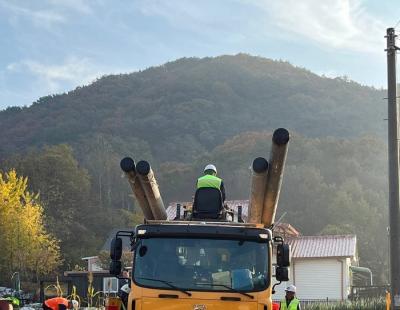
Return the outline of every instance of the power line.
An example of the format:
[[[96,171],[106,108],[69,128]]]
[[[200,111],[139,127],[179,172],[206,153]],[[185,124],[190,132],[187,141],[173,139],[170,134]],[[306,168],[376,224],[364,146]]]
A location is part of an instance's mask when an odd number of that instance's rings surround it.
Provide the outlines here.
[[[398,28],[396,27],[400,24],[400,20],[397,20],[399,21],[395,24],[394,28]]]

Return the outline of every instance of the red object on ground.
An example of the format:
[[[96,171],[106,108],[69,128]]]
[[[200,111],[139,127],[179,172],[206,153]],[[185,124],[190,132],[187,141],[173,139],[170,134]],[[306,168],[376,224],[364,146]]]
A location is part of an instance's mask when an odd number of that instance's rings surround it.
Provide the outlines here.
[[[275,302],[273,302],[272,305],[272,310],[279,310],[280,306],[280,304]]]
[[[44,304],[49,308],[53,310],[59,310],[59,305],[62,305],[66,307],[64,308],[68,308],[68,301],[66,298],[60,297],[54,297],[56,298],[52,298],[45,301]]]
[[[108,297],[106,301],[106,310],[119,310],[121,306],[121,299],[118,297]]]

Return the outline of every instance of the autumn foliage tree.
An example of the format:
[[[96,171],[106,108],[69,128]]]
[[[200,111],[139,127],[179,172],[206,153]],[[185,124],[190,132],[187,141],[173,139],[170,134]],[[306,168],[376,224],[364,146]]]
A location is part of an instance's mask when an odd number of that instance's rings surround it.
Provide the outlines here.
[[[48,233],[44,227],[43,220],[44,222],[43,210],[38,199],[38,195],[36,195],[27,191],[27,178],[17,175],[16,170],[11,170],[5,173],[0,173],[0,247],[1,251],[0,260],[0,280],[7,282],[13,272],[17,271],[26,278],[38,280],[40,276],[50,273],[56,269],[61,263],[58,240]]]

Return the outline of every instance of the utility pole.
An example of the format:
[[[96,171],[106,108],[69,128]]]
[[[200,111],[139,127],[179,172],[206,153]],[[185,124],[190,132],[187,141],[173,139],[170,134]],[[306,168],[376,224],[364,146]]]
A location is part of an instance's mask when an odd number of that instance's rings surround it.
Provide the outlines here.
[[[395,44],[396,42],[395,28],[388,28],[386,37],[387,39],[387,67],[388,89],[388,140],[389,182],[389,214],[390,236],[390,273],[391,295],[391,310],[400,309],[400,228],[399,230],[400,220],[399,189],[399,165],[398,122],[397,90],[396,73],[396,53],[398,49]]]

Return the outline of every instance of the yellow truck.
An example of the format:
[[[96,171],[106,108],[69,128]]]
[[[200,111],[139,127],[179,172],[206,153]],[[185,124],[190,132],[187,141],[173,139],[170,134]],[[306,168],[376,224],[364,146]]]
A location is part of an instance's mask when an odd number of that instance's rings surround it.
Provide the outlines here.
[[[193,310],[220,309],[238,310],[255,309],[261,310],[272,309],[273,275],[278,284],[282,281],[288,281],[288,268],[290,261],[290,249],[281,237],[273,237],[273,227],[289,140],[289,134],[286,129],[280,128],[273,133],[271,151],[269,162],[262,156],[253,160],[250,198],[247,222],[243,221],[242,216],[224,206],[219,191],[214,189],[196,190],[192,209],[183,212],[179,206],[174,220],[167,220],[167,216],[154,174],[149,164],[145,161],[141,161],[136,164],[131,158],[124,158],[121,162],[121,168],[125,172],[137,201],[144,214],[144,223],[135,227],[133,231],[119,231],[111,243],[110,255],[112,260],[110,267],[110,273],[118,277],[121,271],[122,238],[130,238],[133,254],[131,289],[127,305],[127,310],[148,310],[152,309],[179,310],[189,309]],[[273,248],[276,254],[276,261],[272,261]]]

